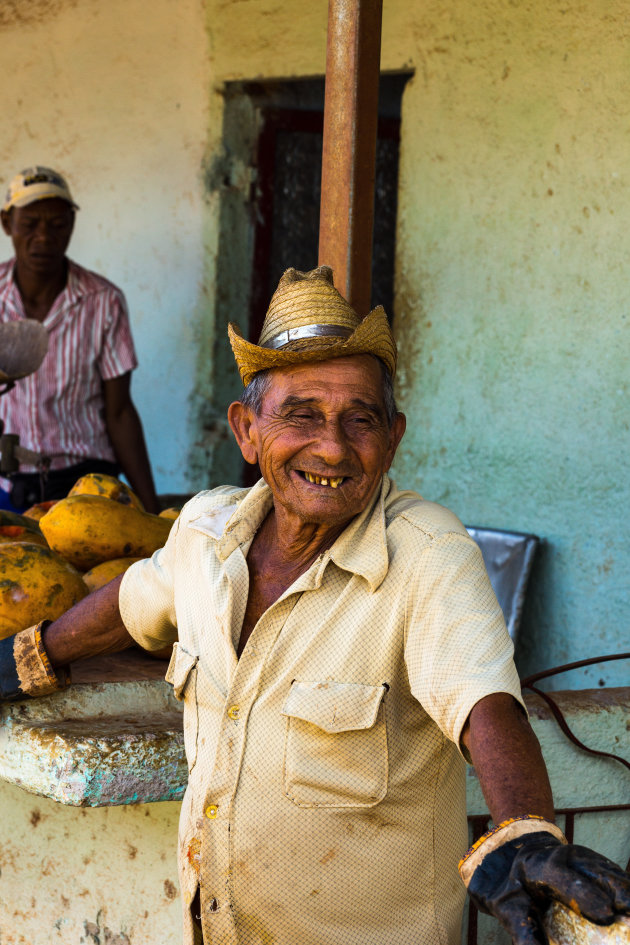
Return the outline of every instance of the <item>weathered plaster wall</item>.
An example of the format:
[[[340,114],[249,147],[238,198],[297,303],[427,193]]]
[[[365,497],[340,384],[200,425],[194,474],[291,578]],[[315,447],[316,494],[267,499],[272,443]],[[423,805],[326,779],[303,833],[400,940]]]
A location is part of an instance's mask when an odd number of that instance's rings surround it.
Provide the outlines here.
[[[178,945],[181,941],[181,906],[176,859],[176,839],[180,804],[176,802],[91,809],[66,807],[49,799],[31,795],[16,786],[0,782],[1,827],[0,862],[0,940],[8,945],[156,945]]]
[[[537,533],[546,541],[536,569],[518,656],[525,673],[575,659],[627,650],[630,548],[621,512],[630,500],[628,416],[629,286],[625,274],[630,248],[625,220],[630,209],[628,44],[630,24],[623,4],[562,6],[533,2],[427,5],[415,23],[414,78],[404,99],[396,323],[403,359],[400,381],[401,400],[413,419],[397,467],[398,477],[453,508],[465,521]],[[598,666],[558,680],[560,687],[626,682],[628,662]]]
[[[70,249],[71,257],[115,281],[127,294],[140,362],[131,390],[141,414],[159,491],[187,491],[187,456],[194,433],[190,402],[197,366],[196,342],[204,330],[210,306],[204,284],[214,258],[206,249],[206,209],[201,170],[208,132],[208,47],[201,0],[156,0],[149,5],[139,0],[64,2],[60,0],[6,0],[0,4],[0,56],[3,78],[3,133],[0,142],[0,178],[3,186],[16,169],[35,163],[50,164],[67,174],[81,209]],[[1,245],[3,259],[11,254],[8,240]]]
[[[630,289],[625,275],[630,245],[624,222],[630,208],[628,169],[630,90],[628,63],[630,21],[623,3],[550,5],[538,0],[488,0],[482,3],[386,0],[384,7],[382,69],[415,71],[403,98],[395,325],[401,353],[399,396],[410,422],[395,467],[396,479],[453,508],[465,522],[537,533],[545,540],[536,568],[517,656],[524,673],[573,660],[627,649],[630,550],[621,511],[630,501],[628,415],[628,316]],[[325,61],[326,3],[277,5],[265,0],[225,3],[209,3],[216,80],[318,74]],[[558,686],[612,685],[627,682],[628,663],[610,663],[559,678]]]

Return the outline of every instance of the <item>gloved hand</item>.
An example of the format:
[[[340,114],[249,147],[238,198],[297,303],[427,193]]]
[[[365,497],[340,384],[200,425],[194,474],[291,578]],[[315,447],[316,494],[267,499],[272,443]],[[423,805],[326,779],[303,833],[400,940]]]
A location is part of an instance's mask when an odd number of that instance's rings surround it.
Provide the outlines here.
[[[43,620],[40,624],[22,631],[13,636],[0,640],[0,702],[39,696],[51,693],[68,685],[71,679],[68,668],[53,669],[49,661],[42,639],[42,631],[49,622]]]
[[[622,914],[630,914],[630,875],[605,857],[586,847],[565,843],[545,830],[519,836],[500,845],[487,854],[473,872],[468,885],[468,892],[479,909],[496,917],[511,935],[515,945],[548,945],[548,939],[543,927],[543,917],[551,901],[557,900],[594,923],[609,925]]]

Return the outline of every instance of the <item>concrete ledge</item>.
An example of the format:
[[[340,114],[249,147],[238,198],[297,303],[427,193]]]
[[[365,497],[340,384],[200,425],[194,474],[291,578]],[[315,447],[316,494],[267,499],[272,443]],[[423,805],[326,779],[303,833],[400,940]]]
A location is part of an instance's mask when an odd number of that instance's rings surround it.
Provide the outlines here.
[[[66,805],[96,807],[182,799],[188,775],[183,744],[182,707],[172,696],[172,689],[163,679],[165,666],[138,653],[130,654],[79,664],[73,674],[77,681],[66,691],[36,700],[26,700],[0,707],[0,778],[29,792],[47,797]]]

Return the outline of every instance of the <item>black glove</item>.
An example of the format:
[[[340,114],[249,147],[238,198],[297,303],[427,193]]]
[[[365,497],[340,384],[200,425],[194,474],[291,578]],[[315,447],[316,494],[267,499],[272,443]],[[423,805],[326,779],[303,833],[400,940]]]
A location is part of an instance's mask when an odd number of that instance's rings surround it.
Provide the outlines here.
[[[630,875],[605,857],[586,847],[563,843],[547,832],[534,832],[508,841],[488,854],[474,872],[468,886],[468,891],[474,903],[481,911],[495,916],[511,935],[515,945],[548,945],[548,939],[543,927],[543,917],[552,900],[557,900],[594,923],[608,925],[622,914],[630,913]]]

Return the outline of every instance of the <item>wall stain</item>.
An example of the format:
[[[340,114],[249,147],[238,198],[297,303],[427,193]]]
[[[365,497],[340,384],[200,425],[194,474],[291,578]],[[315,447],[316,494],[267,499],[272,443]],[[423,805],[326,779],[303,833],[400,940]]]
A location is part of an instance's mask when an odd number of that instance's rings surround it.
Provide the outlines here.
[[[171,900],[175,899],[177,895],[177,891],[176,887],[173,882],[168,879],[164,880],[164,889],[165,895],[167,899]]]
[[[54,18],[65,9],[74,9],[77,5],[77,0],[0,0],[0,29],[18,27],[40,23],[44,23]]]
[[[91,945],[131,945],[131,941],[127,934],[121,931],[117,934],[107,927],[100,927],[100,920],[101,912],[99,911],[96,923],[85,919],[84,926],[85,933],[88,937],[86,941]]]

